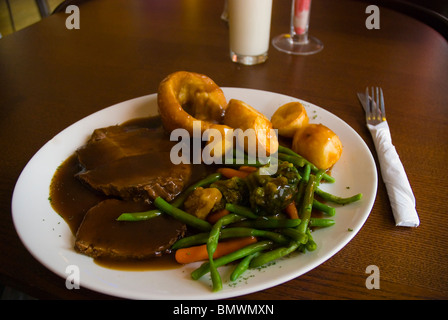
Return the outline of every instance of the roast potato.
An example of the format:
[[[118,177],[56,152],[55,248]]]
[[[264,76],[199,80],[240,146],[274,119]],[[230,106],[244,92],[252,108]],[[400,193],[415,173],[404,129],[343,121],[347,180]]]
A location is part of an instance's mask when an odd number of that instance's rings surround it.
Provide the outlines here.
[[[295,132],[308,124],[309,120],[307,113],[303,105],[299,102],[291,102],[283,105],[278,108],[270,119],[274,129],[277,129],[280,136],[291,138],[294,136]]]
[[[321,124],[308,124],[308,125],[297,131],[293,137],[292,146],[292,150],[306,158],[320,169],[329,169],[338,161],[342,153],[342,144],[338,136],[331,130],[327,127]]]
[[[185,211],[203,220],[204,220],[213,208],[216,203],[220,202],[222,198],[222,194],[218,189],[214,188],[209,188],[197,187],[193,192],[186,200],[184,203]]]
[[[231,99],[228,104],[225,113],[223,124],[235,129],[241,129],[244,134],[242,135],[236,135],[239,146],[245,150],[248,154],[255,155],[269,155],[278,151],[278,139],[276,134],[269,119],[261,113],[256,110],[251,106],[244,102],[236,99]],[[257,147],[251,148],[253,145],[248,144],[248,139],[243,137],[245,134],[249,134],[250,132],[254,133],[256,144]],[[256,150],[257,154],[254,154],[255,148]]]
[[[203,140],[207,141],[206,145],[203,150],[203,161],[208,164],[215,163],[224,157],[226,153],[233,149],[233,129],[225,125],[216,124],[203,132]]]

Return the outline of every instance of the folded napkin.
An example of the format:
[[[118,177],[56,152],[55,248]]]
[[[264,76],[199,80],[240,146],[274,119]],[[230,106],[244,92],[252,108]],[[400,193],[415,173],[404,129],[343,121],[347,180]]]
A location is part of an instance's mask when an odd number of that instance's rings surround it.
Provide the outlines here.
[[[386,186],[394,216],[396,226],[415,227],[419,226],[420,221],[416,209],[416,202],[409,182],[403,166],[396,150],[392,143],[391,135],[387,121],[384,121],[375,126],[367,124],[373,138],[379,160],[383,180]]]

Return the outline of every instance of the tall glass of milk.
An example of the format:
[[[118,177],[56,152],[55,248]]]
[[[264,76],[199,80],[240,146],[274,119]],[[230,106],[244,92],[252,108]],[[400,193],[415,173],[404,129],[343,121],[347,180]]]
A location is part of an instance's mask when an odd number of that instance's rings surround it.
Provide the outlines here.
[[[228,0],[228,13],[230,37],[230,56],[232,61],[247,65],[252,65],[265,62],[268,56],[271,22],[272,0]]]

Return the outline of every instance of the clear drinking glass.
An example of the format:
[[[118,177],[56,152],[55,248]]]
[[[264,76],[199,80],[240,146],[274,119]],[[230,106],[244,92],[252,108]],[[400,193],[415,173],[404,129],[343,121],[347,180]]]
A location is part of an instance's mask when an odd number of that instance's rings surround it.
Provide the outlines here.
[[[277,49],[288,54],[303,55],[307,55],[316,53],[322,50],[324,46],[320,40],[314,37],[308,35],[310,11],[311,7],[311,0],[292,0],[291,18],[290,27],[290,33],[276,36],[272,41],[273,46]]]
[[[228,9],[230,44],[230,57],[232,61],[247,65],[252,65],[265,62],[268,57],[268,53],[270,38],[271,15],[272,7],[272,0],[228,0]]]

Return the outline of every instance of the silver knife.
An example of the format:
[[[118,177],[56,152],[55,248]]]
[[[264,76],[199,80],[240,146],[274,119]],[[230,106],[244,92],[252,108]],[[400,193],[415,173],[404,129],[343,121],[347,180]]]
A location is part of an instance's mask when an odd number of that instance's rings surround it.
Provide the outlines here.
[[[367,124],[372,136],[375,146],[380,164],[382,177],[387,189],[395,221],[397,226],[417,227],[420,222],[415,206],[415,198],[403,166],[396,150],[392,143],[390,132],[387,121],[384,121],[376,125]],[[357,93],[358,97],[366,113],[368,109],[367,103],[374,103],[372,98],[363,93]]]
[[[371,96],[367,97],[366,96],[364,93],[357,93],[358,97],[365,112],[367,112],[367,108],[368,108],[366,104],[367,99],[365,98],[368,98],[371,103],[374,103],[370,97]]]

